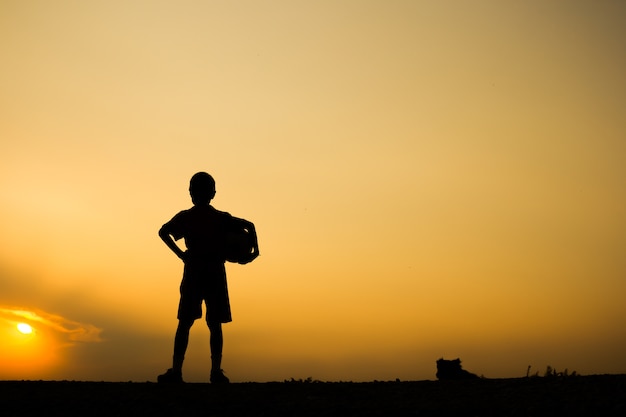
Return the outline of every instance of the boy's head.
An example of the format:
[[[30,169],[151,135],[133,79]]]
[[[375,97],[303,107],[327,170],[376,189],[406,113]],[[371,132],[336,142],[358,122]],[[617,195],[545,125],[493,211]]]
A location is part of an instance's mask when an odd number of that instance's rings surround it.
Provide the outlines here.
[[[209,203],[215,195],[216,192],[215,187],[215,182],[211,175],[205,172],[198,172],[191,177],[189,191],[194,205],[203,205]]]

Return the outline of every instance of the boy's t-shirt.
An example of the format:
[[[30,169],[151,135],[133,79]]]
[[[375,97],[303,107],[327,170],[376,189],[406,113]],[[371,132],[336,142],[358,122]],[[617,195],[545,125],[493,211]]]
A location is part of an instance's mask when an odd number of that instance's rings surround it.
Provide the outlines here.
[[[175,240],[184,239],[188,255],[192,261],[204,262],[225,262],[224,244],[226,234],[232,225],[232,217],[229,213],[220,211],[209,205],[205,206],[195,206],[189,209],[180,212],[164,225]]]

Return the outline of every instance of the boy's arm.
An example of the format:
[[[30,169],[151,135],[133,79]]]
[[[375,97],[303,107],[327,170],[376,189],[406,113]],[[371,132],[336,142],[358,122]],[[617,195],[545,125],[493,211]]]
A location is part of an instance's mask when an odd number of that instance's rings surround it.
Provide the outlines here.
[[[173,252],[184,262],[186,253],[176,244],[172,236],[168,230],[167,225],[163,225],[159,231],[159,235],[160,237],[168,247]]]

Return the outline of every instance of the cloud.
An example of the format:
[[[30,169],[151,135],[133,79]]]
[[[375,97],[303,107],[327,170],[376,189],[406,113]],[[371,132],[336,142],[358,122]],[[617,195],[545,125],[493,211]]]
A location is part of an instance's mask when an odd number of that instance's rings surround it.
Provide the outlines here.
[[[6,321],[17,324],[17,322],[22,321],[39,324],[64,336],[71,342],[102,342],[103,340],[101,336],[102,330],[94,325],[71,320],[67,318],[40,310],[19,308],[15,308],[0,306],[0,318]]]

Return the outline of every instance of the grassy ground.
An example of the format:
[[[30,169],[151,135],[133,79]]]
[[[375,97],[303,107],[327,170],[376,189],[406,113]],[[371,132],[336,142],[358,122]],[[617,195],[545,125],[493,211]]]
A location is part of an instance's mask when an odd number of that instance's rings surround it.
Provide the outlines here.
[[[533,378],[457,381],[374,382],[364,383],[339,382],[335,383],[309,382],[243,383],[216,385],[192,383],[179,386],[166,386],[153,383],[131,383],[47,381],[0,381],[0,415],[7,417],[24,416],[259,416],[518,416],[626,416],[626,375],[596,375],[564,378]]]

